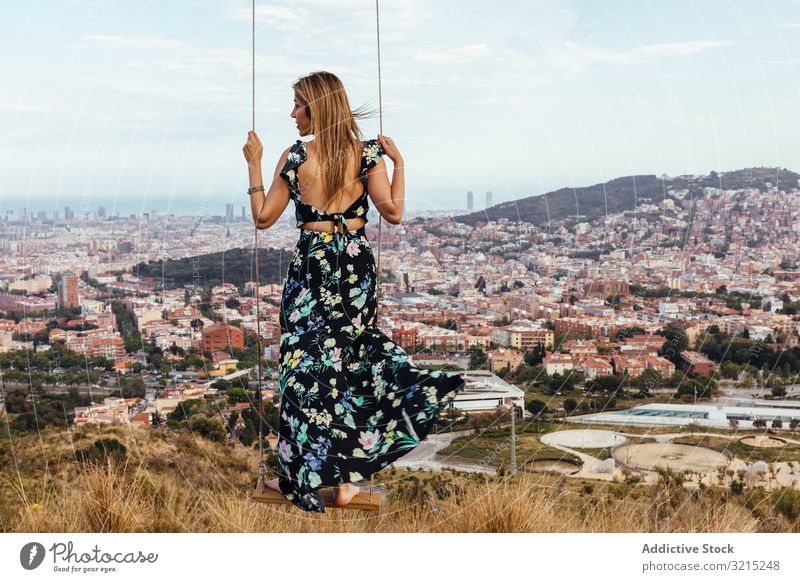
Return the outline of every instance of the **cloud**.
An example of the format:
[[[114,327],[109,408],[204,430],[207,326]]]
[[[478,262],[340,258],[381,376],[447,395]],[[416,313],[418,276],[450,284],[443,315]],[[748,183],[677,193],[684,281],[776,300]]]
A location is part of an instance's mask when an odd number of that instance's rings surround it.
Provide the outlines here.
[[[730,44],[730,41],[715,41],[701,40],[673,43],[667,43],[647,45],[624,51],[616,51],[589,47],[572,42],[566,42],[567,48],[565,52],[568,57],[573,57],[581,64],[587,64],[593,62],[601,62],[613,64],[630,64],[641,63],[678,56],[686,56],[698,53],[713,48],[717,48]]]
[[[104,10],[109,7],[113,0],[70,0],[70,5],[87,6],[92,9],[100,9]]]
[[[309,12],[304,8],[297,5],[287,6],[265,5],[256,5],[255,12],[255,20],[257,27],[265,25],[276,30],[280,30],[297,29],[309,16]],[[247,21],[251,21],[253,17],[253,12],[251,6],[238,5],[230,8],[224,16],[230,20]]]
[[[701,40],[699,41],[693,41],[650,45],[633,49],[630,53],[634,58],[638,57],[642,57],[646,60],[651,60],[676,56],[686,56],[732,44],[730,41],[722,40],[718,41],[714,40]]]
[[[128,51],[136,57],[125,63],[126,70],[165,71],[170,73],[183,72],[212,78],[216,75],[227,75],[239,76],[250,70],[252,57],[248,44],[244,48],[215,46],[189,42],[163,37],[141,36],[89,35],[81,38],[80,43],[86,46],[107,50]],[[283,75],[290,74],[296,67],[289,55],[281,54],[262,55],[257,53],[257,67],[272,74]]]
[[[10,111],[20,113],[36,113],[47,112],[51,109],[45,107],[23,103],[9,102],[0,102],[0,111]]]
[[[757,63],[760,64],[789,65],[796,65],[800,64],[800,58],[790,58],[788,59],[774,59],[758,60]]]
[[[187,50],[192,46],[185,42],[168,38],[148,36],[128,36],[106,35],[88,35],[80,38],[80,43],[92,47],[123,49],[135,49],[158,50],[172,51],[179,50]]]
[[[662,59],[697,54],[715,48],[719,48],[733,43],[726,40],[701,40],[647,45],[625,50],[614,50],[569,40],[565,40],[556,45],[548,47],[540,54],[509,48],[504,49],[503,53],[517,62],[517,68],[534,69],[550,68],[562,73],[577,72],[596,64],[627,65],[652,62]]]
[[[481,43],[437,51],[416,51],[412,56],[417,60],[442,64],[449,64],[470,62],[484,57],[491,51],[485,43]]]

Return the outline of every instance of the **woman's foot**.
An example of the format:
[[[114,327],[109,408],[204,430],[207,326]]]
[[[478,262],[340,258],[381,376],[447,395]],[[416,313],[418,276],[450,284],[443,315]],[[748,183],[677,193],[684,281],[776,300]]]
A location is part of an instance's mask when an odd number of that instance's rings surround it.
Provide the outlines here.
[[[279,480],[277,477],[266,482],[267,487],[274,490],[282,493],[279,486]]]
[[[357,486],[350,483],[346,483],[336,487],[335,490],[334,504],[339,507],[347,505],[352,498],[360,492],[360,488]]]

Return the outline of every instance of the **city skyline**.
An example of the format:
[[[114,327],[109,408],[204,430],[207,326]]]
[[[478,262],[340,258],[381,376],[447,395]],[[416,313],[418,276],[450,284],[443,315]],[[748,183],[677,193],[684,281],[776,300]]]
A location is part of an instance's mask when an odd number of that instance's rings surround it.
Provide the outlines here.
[[[610,2],[600,6],[577,2],[507,3],[503,12],[487,12],[477,3],[382,2],[381,11],[384,132],[397,140],[406,159],[409,210],[463,208],[465,191],[492,192],[496,204],[567,186],[594,184],[620,175],[704,173],[760,165],[799,169],[796,101],[800,88],[797,72],[800,25],[796,0],[767,3],[678,3],[658,7]],[[62,200],[87,200],[92,207],[140,203],[145,213],[157,201],[240,205],[247,180],[240,149],[250,124],[250,48],[249,3],[172,1],[143,7],[102,0],[74,0],[70,2],[7,6],[0,41],[7,56],[0,69],[4,79],[0,93],[0,121],[7,130],[0,139],[0,206],[15,209],[14,200],[49,200],[59,208]],[[354,1],[325,2],[300,0],[291,4],[257,3],[257,128],[265,144],[265,175],[269,175],[280,152],[298,137],[290,122],[291,82],[312,70],[329,70],[341,76],[354,106],[378,106],[374,8]],[[377,117],[362,123],[368,137],[378,132]]]

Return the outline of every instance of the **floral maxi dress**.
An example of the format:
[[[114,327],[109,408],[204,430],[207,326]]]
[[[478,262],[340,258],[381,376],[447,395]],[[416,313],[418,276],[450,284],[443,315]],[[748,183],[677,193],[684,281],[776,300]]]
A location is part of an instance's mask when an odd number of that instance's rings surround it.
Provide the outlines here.
[[[427,436],[441,410],[450,405],[465,383],[460,374],[418,369],[411,364],[405,351],[379,330],[376,324],[376,265],[364,226],[350,232],[346,226],[347,218],[365,217],[369,208],[367,194],[367,170],[378,162],[384,150],[375,138],[364,142],[360,174],[365,192],[343,213],[327,214],[302,201],[298,184],[298,169],[306,158],[305,142],[297,139],[280,174],[287,180],[296,211],[297,227],[308,221],[333,220],[342,223],[342,232],[323,232],[301,229],[284,285],[279,318],[281,328],[279,374],[280,412],[278,449],[279,487],[286,498],[304,511],[326,511],[318,488],[363,480],[412,450]]]

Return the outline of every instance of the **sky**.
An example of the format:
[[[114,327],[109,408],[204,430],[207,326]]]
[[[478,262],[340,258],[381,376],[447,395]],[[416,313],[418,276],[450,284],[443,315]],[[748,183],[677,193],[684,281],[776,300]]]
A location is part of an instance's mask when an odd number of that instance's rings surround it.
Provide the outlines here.
[[[380,0],[381,100],[384,133],[394,139],[405,160],[406,210],[463,209],[468,189],[476,194],[476,209],[483,209],[485,191],[492,191],[494,205],[563,187],[591,185],[624,175],[705,173],[763,165],[800,169],[800,0],[574,1]],[[223,211],[226,202],[245,206],[248,183],[242,148],[252,124],[251,3],[229,0],[0,0],[0,208],[79,205],[86,207],[166,209],[207,206]],[[372,0],[257,1],[256,6],[256,129],[265,147],[263,170],[268,183],[282,151],[300,137],[291,118],[294,80],[315,70],[331,71],[343,80],[352,107],[379,107],[375,4]],[[379,134],[378,116],[360,122],[366,139]]]

